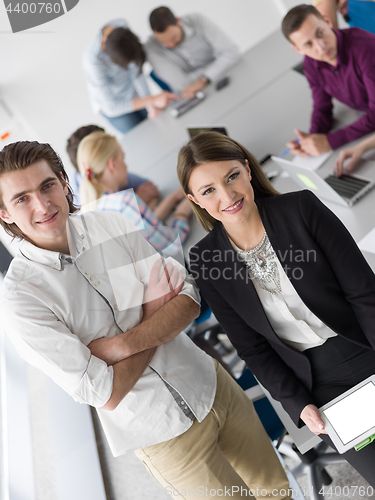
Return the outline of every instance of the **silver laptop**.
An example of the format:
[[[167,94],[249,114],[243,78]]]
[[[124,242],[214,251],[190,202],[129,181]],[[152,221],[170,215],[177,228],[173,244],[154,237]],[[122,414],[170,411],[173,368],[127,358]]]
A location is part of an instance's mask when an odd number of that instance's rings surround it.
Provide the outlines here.
[[[309,189],[313,192],[320,198],[324,200],[333,202],[343,206],[352,206],[375,186],[375,181],[361,176],[353,175],[344,175],[339,178],[332,174],[323,179],[314,171],[306,167],[300,166],[296,163],[274,156],[272,156],[272,160],[292,177],[301,187]],[[370,162],[373,163],[375,169],[375,162]]]
[[[225,126],[221,125],[189,125],[191,126],[187,126],[187,129],[190,139],[192,139],[201,133],[212,131],[221,133],[228,136],[227,130]]]

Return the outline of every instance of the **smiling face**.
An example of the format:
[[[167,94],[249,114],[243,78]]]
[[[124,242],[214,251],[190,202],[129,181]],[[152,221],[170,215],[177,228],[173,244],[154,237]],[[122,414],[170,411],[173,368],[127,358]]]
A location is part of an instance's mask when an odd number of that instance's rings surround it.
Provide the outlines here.
[[[191,200],[205,210],[215,219],[223,223],[224,227],[228,230],[234,225],[249,221],[254,212],[255,203],[253,189],[251,185],[251,174],[248,165],[245,166],[237,160],[230,160],[228,161],[222,161],[206,163],[198,166],[192,171],[189,182],[189,188],[191,192],[188,196]]]
[[[169,25],[165,31],[161,33],[155,31],[153,32],[155,37],[159,42],[162,45],[170,49],[174,49],[180,44],[184,37],[184,33],[182,28],[180,25],[180,21],[181,20],[177,19],[177,24],[173,25]]]
[[[290,34],[289,38],[292,43],[292,47],[298,52],[311,58],[320,61],[326,62],[336,67],[337,61],[337,39],[330,22],[320,19],[311,13],[306,19],[298,30]]]
[[[23,169],[4,173],[0,176],[0,188],[2,195],[3,207],[0,211],[0,218],[8,224],[16,224],[21,231],[37,246],[44,249],[68,253],[68,242],[66,228],[66,224],[69,214],[69,205],[66,197],[68,193],[67,183],[62,178],[58,178],[45,160],[40,160]]]

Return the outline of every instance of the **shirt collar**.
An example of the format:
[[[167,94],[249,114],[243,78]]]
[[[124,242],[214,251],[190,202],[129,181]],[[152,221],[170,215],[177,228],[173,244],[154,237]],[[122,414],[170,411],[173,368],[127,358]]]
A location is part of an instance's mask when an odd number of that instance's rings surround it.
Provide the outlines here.
[[[340,65],[347,65],[348,61],[348,56],[347,51],[346,40],[344,35],[343,30],[333,30],[336,36],[337,40],[337,63],[336,67],[334,67],[326,62],[322,61],[317,61],[317,65],[320,67],[329,68],[333,70],[339,66]]]
[[[53,268],[57,270],[62,270],[62,266],[61,259],[62,254],[59,252],[50,251],[45,249],[40,248],[29,242],[25,240],[21,244],[19,250],[22,255],[27,259],[31,261],[39,263]]]
[[[183,30],[184,36],[183,40],[180,42],[183,43],[184,41],[184,40],[192,36],[193,35],[195,30],[194,30],[193,26],[182,19],[181,20],[181,26]]]
[[[19,249],[20,253],[27,259],[53,268],[57,270],[63,270],[63,266],[62,261],[65,256],[61,253],[40,248],[26,240],[23,240]],[[67,226],[70,252],[73,259],[77,258],[88,246],[87,238],[83,227],[77,223],[78,220],[75,215],[68,217]]]

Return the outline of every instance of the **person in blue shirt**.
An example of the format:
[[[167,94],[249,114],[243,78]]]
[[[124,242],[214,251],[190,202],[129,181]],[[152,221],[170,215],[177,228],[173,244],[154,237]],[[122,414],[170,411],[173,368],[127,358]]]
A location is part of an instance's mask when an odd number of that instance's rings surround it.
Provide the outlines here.
[[[100,112],[115,128],[124,134],[147,117],[152,118],[159,114],[171,101],[180,98],[176,95],[165,91],[157,95],[150,95],[146,80],[142,72],[142,67],[146,57],[143,47],[138,38],[129,28],[127,22],[123,19],[115,19],[105,24],[86,48],[83,55],[83,70],[87,85],[90,102],[96,112]]]

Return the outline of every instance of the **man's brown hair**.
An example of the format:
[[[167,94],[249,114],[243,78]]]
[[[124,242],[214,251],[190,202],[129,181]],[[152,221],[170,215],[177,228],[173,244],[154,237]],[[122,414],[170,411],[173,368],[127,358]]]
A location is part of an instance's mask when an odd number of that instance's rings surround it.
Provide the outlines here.
[[[128,28],[120,27],[114,29],[111,32],[105,42],[105,51],[110,57],[113,62],[124,69],[127,69],[129,63],[134,62],[139,66],[139,73],[141,73],[143,64],[144,64],[146,57],[144,49],[137,36]]]
[[[70,213],[74,213],[77,209],[73,202],[73,194],[69,184],[69,180],[61,159],[49,144],[45,144],[34,141],[22,141],[10,144],[4,147],[0,154],[0,209],[6,210],[2,197],[1,186],[1,176],[2,174],[25,169],[31,165],[41,160],[45,160],[50,167],[52,171],[61,182],[63,178],[67,183],[68,190],[67,199]],[[8,234],[14,238],[30,240],[18,227],[15,223],[8,224],[0,218],[0,223]]]
[[[177,19],[168,7],[163,6],[153,10],[150,15],[149,19],[151,28],[155,32],[160,33],[164,33],[169,26],[177,24]]]
[[[299,30],[302,25],[309,15],[313,15],[320,19],[324,20],[323,16],[320,13],[314,6],[305,4],[301,4],[293,8],[287,13],[282,22],[282,31],[287,40],[291,42],[290,37],[291,34]]]
[[[94,132],[106,132],[103,128],[96,125],[86,125],[88,126],[83,126],[79,128],[68,138],[67,143],[66,150],[73,165],[75,169],[79,172],[79,168],[77,162],[77,154],[78,148],[80,143],[85,137]]]

